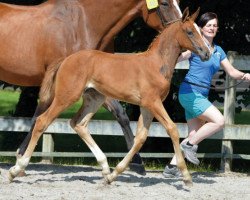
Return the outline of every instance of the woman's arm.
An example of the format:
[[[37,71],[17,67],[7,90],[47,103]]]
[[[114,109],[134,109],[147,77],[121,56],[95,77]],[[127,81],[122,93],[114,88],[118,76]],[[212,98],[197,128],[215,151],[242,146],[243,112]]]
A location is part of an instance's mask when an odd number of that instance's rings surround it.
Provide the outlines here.
[[[187,51],[181,53],[181,54],[178,58],[177,63],[178,63],[185,60],[189,59],[191,56],[191,51],[187,50]]]
[[[244,73],[238,70],[232,66],[232,65],[227,58],[226,58],[222,60],[221,63],[221,64],[223,68],[229,76],[233,78],[238,80],[243,79],[249,81],[250,81],[250,74],[248,73]]]

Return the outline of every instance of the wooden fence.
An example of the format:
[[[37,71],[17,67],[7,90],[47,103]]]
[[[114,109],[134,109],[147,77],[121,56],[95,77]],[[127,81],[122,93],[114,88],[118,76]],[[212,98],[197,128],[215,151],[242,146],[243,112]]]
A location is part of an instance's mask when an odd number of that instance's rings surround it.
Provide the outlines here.
[[[232,159],[245,159],[250,160],[250,155],[242,154],[234,154],[232,142],[234,140],[250,140],[250,125],[234,125],[235,105],[235,100],[236,88],[231,88],[225,91],[224,114],[226,121],[226,125],[224,129],[216,134],[207,139],[216,139],[222,141],[222,147],[221,152],[215,153],[198,153],[199,158],[221,158],[221,169],[224,171],[231,171]],[[69,125],[68,120],[62,119],[58,119],[50,125],[43,136],[42,152],[34,152],[33,156],[38,156],[43,157],[43,160],[48,161],[52,161],[54,157],[93,157],[93,154],[89,152],[75,153],[77,152],[54,152],[54,143],[52,134],[76,134]],[[113,121],[96,120],[92,120],[89,125],[90,130],[93,135],[103,135],[122,136],[123,134],[120,127],[117,122]],[[0,132],[28,132],[30,129],[31,123],[30,119],[24,118],[0,117]],[[228,58],[232,64],[239,69],[247,71],[250,64],[250,56],[239,56],[234,52],[228,52]],[[150,126],[149,137],[168,137],[168,136],[162,126],[159,123],[155,122]],[[169,158],[173,156],[173,153],[141,153],[141,157],[162,158]],[[185,138],[187,135],[187,125],[184,123],[176,123],[180,134],[180,138]],[[115,153],[112,152],[108,153],[104,153],[109,157],[123,157],[127,153]],[[182,62],[177,65],[175,69],[188,69],[188,63]],[[236,82],[227,76],[225,87],[236,84]],[[0,156],[15,156],[15,152],[10,152],[0,151]],[[136,126],[136,122],[131,122],[132,131],[135,132]]]

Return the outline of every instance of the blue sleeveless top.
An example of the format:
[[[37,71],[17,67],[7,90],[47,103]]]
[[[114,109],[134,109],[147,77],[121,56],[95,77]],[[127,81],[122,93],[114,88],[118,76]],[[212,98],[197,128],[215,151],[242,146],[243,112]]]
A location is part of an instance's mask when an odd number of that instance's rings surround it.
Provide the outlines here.
[[[184,81],[186,81],[200,85],[208,87],[210,87],[213,76],[220,68],[220,62],[226,58],[226,54],[220,46],[214,45],[214,51],[211,56],[209,60],[203,62],[198,55],[192,53],[190,58],[189,59],[189,70],[185,77]],[[180,94],[193,93],[193,92],[200,93],[205,96],[208,96],[209,90],[209,89],[201,87],[196,86],[185,82],[182,82],[179,91]]]

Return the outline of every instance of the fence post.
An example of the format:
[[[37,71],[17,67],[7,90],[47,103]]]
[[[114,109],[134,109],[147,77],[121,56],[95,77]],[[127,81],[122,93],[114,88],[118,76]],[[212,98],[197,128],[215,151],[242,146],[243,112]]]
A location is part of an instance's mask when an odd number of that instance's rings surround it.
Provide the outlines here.
[[[233,87],[232,88],[225,90],[224,105],[224,110],[225,124],[227,125],[234,124],[235,109],[236,89],[237,88]],[[224,140],[223,138],[222,143],[222,147],[221,154],[222,152],[221,165],[221,170],[225,172],[230,171],[231,171],[232,163],[233,145],[231,140]],[[226,82],[225,87],[228,87],[236,84],[236,80],[226,75]],[[237,52],[229,51],[227,56],[231,64],[233,64],[235,56],[237,55]],[[225,133],[226,129],[223,129],[224,133]],[[228,155],[231,155],[229,158]]]
[[[53,134],[49,134],[45,133],[43,135],[42,151],[43,152],[54,152],[54,141],[52,135]],[[53,157],[43,157],[41,162],[44,163],[49,164],[53,163]]]

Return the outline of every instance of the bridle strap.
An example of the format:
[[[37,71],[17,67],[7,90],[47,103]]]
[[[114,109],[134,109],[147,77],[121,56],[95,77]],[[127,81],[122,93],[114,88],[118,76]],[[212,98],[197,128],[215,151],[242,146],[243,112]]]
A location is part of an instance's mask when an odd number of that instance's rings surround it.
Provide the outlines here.
[[[160,10],[160,9],[159,5],[156,9],[156,12],[161,21],[162,24],[165,28],[165,24],[168,23],[168,22],[164,20],[163,16]]]
[[[160,10],[160,9],[159,5],[156,9],[156,12],[161,21],[161,22],[163,26],[164,27],[165,27],[173,23],[181,20],[181,18],[179,19],[173,20],[169,22],[165,20],[164,19],[162,14]]]

